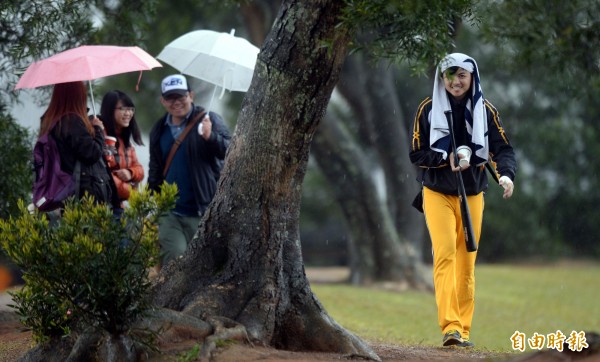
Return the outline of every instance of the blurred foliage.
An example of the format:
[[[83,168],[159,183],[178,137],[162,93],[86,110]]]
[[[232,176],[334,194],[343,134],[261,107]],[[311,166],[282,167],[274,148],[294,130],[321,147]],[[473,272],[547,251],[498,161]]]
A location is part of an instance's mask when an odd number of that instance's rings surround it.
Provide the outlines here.
[[[600,51],[594,46],[600,37],[600,21],[596,15],[600,9],[599,1],[577,0],[568,2],[527,0],[523,1],[486,1],[479,4],[487,15],[480,27],[464,27],[457,41],[464,51],[474,56],[478,62],[485,94],[499,110],[504,124],[516,150],[519,167],[513,199],[507,201],[498,196],[497,186],[492,184],[488,193],[480,256],[487,260],[541,257],[548,258],[571,257],[600,257],[596,228],[600,221],[600,211],[596,206],[600,200],[600,184],[596,174],[600,168],[600,162],[595,155],[600,149],[598,139],[600,110],[597,105],[597,96],[600,90]]]
[[[93,8],[89,6],[89,1],[81,0],[62,1],[38,0],[1,0],[2,4],[0,8],[0,38],[0,74],[4,82],[0,92],[0,102],[5,104],[16,95],[11,91],[18,78],[32,61],[50,56],[58,51],[86,43],[93,37],[95,33],[92,20],[92,12]]]
[[[154,10],[155,0],[130,0],[126,1],[96,0],[0,0],[0,57],[0,79],[4,79],[4,84],[0,90],[0,104],[7,104],[15,99],[16,94],[11,92],[19,77],[32,62],[45,58],[65,50],[82,45],[93,45],[102,44],[113,45],[134,44],[143,48],[145,37],[155,15]],[[41,93],[48,92],[48,87],[43,87]]]
[[[486,21],[481,24],[482,36],[497,47],[495,51],[499,53],[505,53],[503,65],[506,69],[517,70],[525,68],[539,77],[539,81],[547,83],[548,87],[553,87],[557,95],[564,94],[594,97],[598,94],[588,91],[587,86],[600,90],[600,48],[596,45],[600,44],[600,2],[596,0],[572,0],[568,1],[552,0],[505,0],[503,1],[484,1],[479,4],[486,15]],[[576,84],[564,84],[565,80],[574,80]]]
[[[32,185],[32,164],[31,166],[33,138],[26,129],[17,124],[13,118],[6,112],[5,107],[0,104],[0,173],[3,177],[0,177],[0,219],[4,219],[18,211],[18,200],[23,199],[28,202],[31,198],[30,194]]]
[[[109,206],[95,203],[88,195],[80,201],[71,200],[66,204],[63,215],[58,220],[50,221],[48,215],[37,211],[29,213],[23,201],[19,202],[20,214],[7,220],[0,220],[0,235],[1,245],[13,262],[24,270],[25,287],[13,294],[17,312],[25,326],[31,328],[36,341],[43,342],[51,338],[67,335],[80,327],[94,327],[114,335],[130,332],[131,327],[150,307],[145,297],[151,285],[147,277],[148,269],[156,264],[158,253],[158,239],[156,225],[159,215],[173,207],[177,189],[175,185],[164,185],[160,194],[151,192],[146,188],[141,191],[134,190],[129,200],[130,207],[126,209],[122,219],[115,219]]]
[[[438,62],[445,54],[449,44],[453,44],[453,36],[456,31],[454,24],[459,20],[468,21],[475,21],[471,0],[447,0],[433,1],[411,0],[345,0],[346,6],[340,25],[349,27],[359,34],[355,39],[353,45],[355,50],[363,50],[371,53],[378,57],[387,58],[399,64],[406,62],[418,72],[423,73]]]

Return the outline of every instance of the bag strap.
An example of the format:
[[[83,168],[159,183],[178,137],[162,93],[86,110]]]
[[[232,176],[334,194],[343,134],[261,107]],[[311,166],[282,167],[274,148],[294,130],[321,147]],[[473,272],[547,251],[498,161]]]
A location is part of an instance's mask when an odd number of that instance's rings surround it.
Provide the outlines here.
[[[184,130],[175,141],[171,148],[168,156],[166,160],[164,169],[163,170],[163,177],[165,177],[176,152],[182,142],[190,131],[206,113],[205,109],[196,115],[189,123]]]

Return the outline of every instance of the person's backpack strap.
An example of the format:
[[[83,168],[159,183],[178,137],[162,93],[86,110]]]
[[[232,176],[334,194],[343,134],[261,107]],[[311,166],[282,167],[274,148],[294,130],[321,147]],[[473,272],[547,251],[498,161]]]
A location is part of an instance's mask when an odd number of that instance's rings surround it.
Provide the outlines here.
[[[203,118],[207,111],[203,110],[197,114],[188,124],[184,130],[176,140],[172,146],[168,156],[166,160],[164,169],[163,170],[163,177],[166,176],[171,163],[178,148],[192,128],[197,125],[198,121]]]

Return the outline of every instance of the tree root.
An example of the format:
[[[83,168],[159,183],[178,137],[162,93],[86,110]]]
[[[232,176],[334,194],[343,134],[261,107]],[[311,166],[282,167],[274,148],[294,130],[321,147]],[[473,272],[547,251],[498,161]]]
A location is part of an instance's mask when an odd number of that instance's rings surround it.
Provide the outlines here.
[[[233,340],[244,342],[246,342],[252,346],[253,345],[249,338],[245,327],[242,325],[230,319],[223,317],[213,316],[206,318],[208,323],[215,329],[213,334],[205,338],[200,357],[204,361],[208,361],[215,350],[216,350],[218,342],[222,341]]]

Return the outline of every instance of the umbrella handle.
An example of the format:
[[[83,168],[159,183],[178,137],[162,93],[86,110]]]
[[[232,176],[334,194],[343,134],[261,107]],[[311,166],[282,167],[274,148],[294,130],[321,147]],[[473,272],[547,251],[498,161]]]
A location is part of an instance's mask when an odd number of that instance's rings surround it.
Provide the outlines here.
[[[214,84],[213,91],[209,105],[208,110],[207,108],[206,114],[208,115],[212,106],[212,103],[216,92],[217,86],[215,85]]]
[[[233,70],[232,68],[228,68],[226,72],[223,74],[223,78],[221,88],[221,92],[219,97],[220,101],[223,97],[226,87],[226,78],[229,74],[232,79],[233,75]]]
[[[92,86],[92,80],[89,80],[90,96],[91,94],[92,108],[94,117],[96,117],[95,103],[94,98]]]

